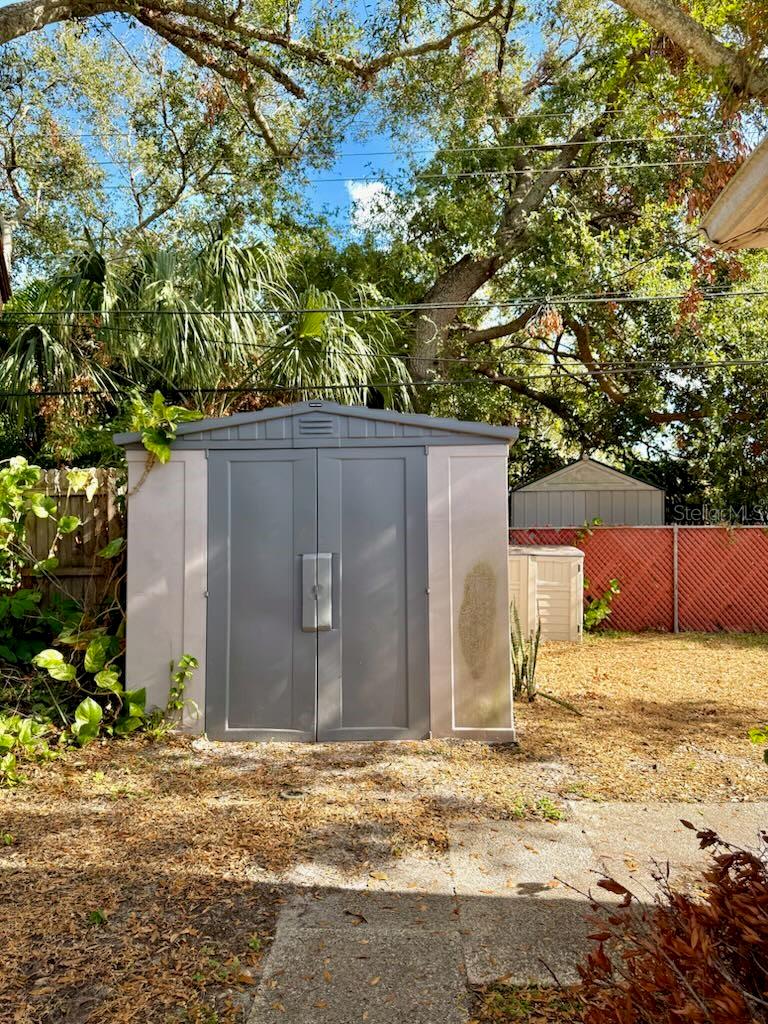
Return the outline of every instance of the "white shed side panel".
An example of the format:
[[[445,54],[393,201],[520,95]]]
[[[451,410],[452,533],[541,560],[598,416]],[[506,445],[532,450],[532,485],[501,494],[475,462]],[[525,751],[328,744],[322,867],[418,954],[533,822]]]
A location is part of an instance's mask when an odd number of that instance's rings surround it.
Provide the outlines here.
[[[126,456],[128,462],[127,619],[126,679],[128,688],[147,688],[147,707],[166,706],[169,689],[169,665],[186,653],[197,658],[200,666],[187,686],[187,694],[200,708],[200,717],[188,712],[184,718],[188,732],[203,732],[205,700],[207,547],[207,461],[203,450],[172,451],[170,463],[155,466],[140,484],[146,462],[146,452],[128,449]]]
[[[507,741],[514,738],[509,645],[509,613],[507,555],[507,446],[488,445],[484,446],[430,447],[428,453],[430,726],[432,735]]]
[[[512,615],[512,605],[516,609],[521,628],[524,634],[529,631],[529,602],[528,598],[529,580],[529,559],[525,557],[514,557],[510,555],[508,562],[510,615]]]

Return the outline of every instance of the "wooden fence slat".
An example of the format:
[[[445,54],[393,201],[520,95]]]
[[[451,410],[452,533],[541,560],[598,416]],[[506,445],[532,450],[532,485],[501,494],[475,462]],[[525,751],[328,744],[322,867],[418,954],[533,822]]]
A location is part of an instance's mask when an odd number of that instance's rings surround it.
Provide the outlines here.
[[[96,554],[112,540],[125,534],[125,525],[118,504],[117,471],[109,469],[95,469],[98,487],[91,502],[82,494],[67,494],[67,469],[50,469],[43,471],[38,489],[58,502],[60,515],[69,514],[78,516],[83,525],[60,539],[56,554],[60,564],[50,575],[54,580],[35,575],[26,569],[22,572],[23,585],[42,590],[44,603],[56,593],[68,596],[88,607],[99,607],[113,586],[111,564],[98,558]],[[36,560],[47,558],[56,530],[55,521],[30,515],[27,525],[27,538]]]

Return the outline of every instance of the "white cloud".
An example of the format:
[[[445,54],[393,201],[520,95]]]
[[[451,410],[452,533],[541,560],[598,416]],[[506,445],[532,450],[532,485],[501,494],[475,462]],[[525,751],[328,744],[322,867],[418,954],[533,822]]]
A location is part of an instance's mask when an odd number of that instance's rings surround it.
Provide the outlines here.
[[[385,233],[391,231],[395,212],[394,195],[386,185],[380,182],[357,182],[349,181],[347,187],[351,202],[350,219],[352,226],[356,231],[363,232]]]

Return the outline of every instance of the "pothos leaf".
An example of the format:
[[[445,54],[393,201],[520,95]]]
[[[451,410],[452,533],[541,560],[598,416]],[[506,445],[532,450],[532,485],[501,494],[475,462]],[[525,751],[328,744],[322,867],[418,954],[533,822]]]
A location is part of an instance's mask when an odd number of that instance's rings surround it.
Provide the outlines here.
[[[101,558],[108,559],[112,558],[121,552],[125,544],[125,537],[117,537],[112,540],[103,548],[97,552],[97,556]]]

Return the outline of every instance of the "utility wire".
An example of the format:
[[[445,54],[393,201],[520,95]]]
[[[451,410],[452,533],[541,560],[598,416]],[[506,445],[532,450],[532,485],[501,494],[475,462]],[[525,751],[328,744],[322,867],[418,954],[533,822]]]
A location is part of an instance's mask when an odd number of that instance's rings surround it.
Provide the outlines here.
[[[559,149],[572,144],[572,140],[553,140],[548,142],[466,146],[462,147],[407,148],[407,155],[415,154],[430,154],[436,157],[446,154],[459,153],[463,154],[504,152],[509,151],[540,151],[545,152]],[[651,137],[647,136],[639,136],[612,138],[593,138],[580,140],[580,145],[624,145],[645,143],[649,145],[677,143],[681,141],[702,138],[708,139],[730,135],[726,130],[717,132],[701,132]],[[401,156],[406,155],[402,150],[376,150],[375,151],[339,152],[334,154],[336,159],[366,158],[386,156]],[[97,166],[126,165],[126,160],[91,160],[90,163]],[[28,167],[19,169],[29,171]]]
[[[552,374],[531,375],[523,378],[500,374],[494,377],[483,375],[471,378],[419,380],[406,381],[392,380],[339,384],[298,383],[289,385],[249,385],[225,387],[213,386],[181,387],[169,386],[167,391],[184,395],[241,394],[267,392],[337,391],[423,387],[454,387],[487,384],[525,383],[535,380],[552,381]],[[11,391],[0,391],[0,398],[29,398],[40,399],[50,397],[131,397],[139,393],[149,394],[152,389],[144,388],[110,390],[103,389],[70,389]],[[665,368],[673,370],[686,365],[707,368],[722,365],[768,365],[768,359],[724,362],[720,363],[682,364],[678,367],[668,364]],[[588,381],[595,376],[616,375],[620,370],[589,370],[579,376],[569,373],[568,379],[579,383]]]
[[[451,309],[472,310],[511,308],[536,303],[544,306],[589,305],[615,304],[628,305],[655,302],[675,302],[690,297],[689,291],[662,295],[600,294],[569,295],[547,294],[515,297],[494,301],[448,302],[385,304],[351,307],[322,306],[306,307],[221,308],[206,310],[121,308],[106,311],[87,309],[24,311],[5,308],[0,315],[0,326],[5,318],[28,318],[73,316],[84,317],[149,316],[213,317],[234,316],[278,316],[322,313],[344,315],[355,315],[363,313],[396,313]],[[700,292],[701,299],[707,301],[762,297],[768,296],[768,288],[736,291],[713,290]]]
[[[694,166],[702,166],[708,164],[710,160],[696,159],[686,160],[596,164],[557,168],[565,173],[586,173],[604,171],[651,168]],[[415,180],[454,180],[472,178],[516,177],[530,174],[532,169],[504,169],[500,170],[478,170],[458,172],[433,172],[417,173],[412,176]],[[371,182],[386,185],[387,181],[376,175],[359,175],[361,176],[311,177],[306,179],[307,184]],[[95,184],[86,182],[87,187],[92,187],[102,191],[126,191],[144,194],[151,185],[136,186],[113,184]],[[534,170],[544,173],[551,168],[539,167]],[[2,186],[4,191],[10,191],[11,186],[5,182]],[[210,177],[232,177],[228,172]],[[42,182],[42,187],[50,187],[51,183]]]
[[[559,112],[539,111],[517,114],[495,114],[493,119],[514,121],[561,120],[566,117],[572,117],[573,110]],[[110,130],[102,132],[73,132],[67,131],[67,136],[71,138],[135,138],[135,131],[120,131]],[[355,115],[347,120],[348,125],[377,127],[380,122],[374,118]],[[603,113],[610,114],[619,114],[628,112],[621,108],[611,107],[604,109]],[[694,120],[697,125],[701,119],[689,114],[690,119]],[[722,122],[712,120],[711,124],[719,126]]]

